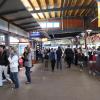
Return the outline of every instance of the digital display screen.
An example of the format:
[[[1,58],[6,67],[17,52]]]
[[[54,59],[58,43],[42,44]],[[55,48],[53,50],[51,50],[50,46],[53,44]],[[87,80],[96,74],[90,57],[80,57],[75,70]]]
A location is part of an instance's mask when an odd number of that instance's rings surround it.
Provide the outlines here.
[[[41,37],[41,33],[39,32],[33,32],[31,33],[30,34],[30,39],[36,38],[34,39],[36,39]]]

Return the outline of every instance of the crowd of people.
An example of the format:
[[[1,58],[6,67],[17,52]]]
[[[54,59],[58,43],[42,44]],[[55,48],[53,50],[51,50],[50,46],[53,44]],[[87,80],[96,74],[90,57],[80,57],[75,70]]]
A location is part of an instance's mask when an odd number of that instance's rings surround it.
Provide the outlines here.
[[[59,49],[52,49],[54,48],[48,49],[43,48],[41,51],[37,51],[38,54],[36,56],[37,60],[41,59],[42,62],[44,62],[46,70],[47,68],[48,70],[48,64],[51,63],[51,68],[53,72],[56,66],[56,69],[58,69],[62,70],[62,61],[65,60],[63,61],[67,63],[67,68],[71,68],[71,65],[74,64],[77,66],[78,64],[80,67],[80,71],[84,71],[83,70],[84,67],[90,65],[88,64],[92,65],[90,64],[95,63],[97,62],[97,66],[99,66],[99,63],[98,65],[100,58],[100,47],[97,48],[99,49],[95,49],[95,47],[89,48],[86,50],[87,49],[83,49],[80,47],[81,48],[76,48],[72,49],[70,46],[70,45],[65,49],[64,49],[60,47],[57,48]]]
[[[84,67],[88,65],[88,63],[95,63],[95,61],[100,68],[100,47],[97,48],[99,49],[95,49],[93,46],[92,50],[90,47],[88,50],[85,50],[81,48],[76,48],[72,49],[69,44],[68,47],[65,49],[59,47],[56,49],[50,48],[52,49],[46,49],[44,48],[41,50],[40,51],[36,50],[36,59],[37,61],[41,60],[44,64],[46,70],[48,70],[49,65],[49,63],[51,67],[51,71],[54,72],[56,67],[57,70],[62,70],[65,65],[66,66],[67,65],[66,69],[67,68],[71,68],[72,64],[79,65],[80,67],[80,71],[83,71]],[[19,79],[18,75],[19,69],[19,57],[17,52],[19,52],[13,47],[7,47],[3,45],[0,45],[0,87],[4,86],[3,85],[3,79],[6,79],[8,83],[11,83],[16,89],[19,88]],[[31,79],[31,69],[33,65],[32,60],[33,62],[33,57],[32,52],[29,46],[28,46],[26,47],[25,48],[23,54],[21,58],[23,59],[23,65],[25,69],[25,73],[27,81],[24,83],[28,84],[31,84],[32,80]],[[68,64],[64,64],[64,66],[63,65],[64,61],[65,62]]]
[[[19,88],[19,80],[18,76],[19,68],[19,58],[16,48],[12,47],[7,47],[3,45],[0,45],[0,87],[4,86],[3,85],[3,80],[6,79],[8,83],[12,84],[13,86],[14,84],[14,88],[17,89]],[[27,48],[26,46],[24,52],[22,56],[23,62],[23,64],[26,70],[25,72],[27,80],[25,83],[28,84],[32,83],[31,82],[30,70],[32,66],[32,54],[30,49],[31,48],[27,46]]]

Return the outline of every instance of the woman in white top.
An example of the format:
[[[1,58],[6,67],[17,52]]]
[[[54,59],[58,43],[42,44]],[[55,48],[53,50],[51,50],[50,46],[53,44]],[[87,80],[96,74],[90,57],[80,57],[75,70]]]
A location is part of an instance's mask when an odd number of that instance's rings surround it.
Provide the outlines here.
[[[12,80],[15,85],[15,88],[19,88],[19,84],[18,75],[18,58],[15,48],[13,48],[12,46],[10,55],[8,59],[10,63],[10,73],[11,71],[10,76]]]

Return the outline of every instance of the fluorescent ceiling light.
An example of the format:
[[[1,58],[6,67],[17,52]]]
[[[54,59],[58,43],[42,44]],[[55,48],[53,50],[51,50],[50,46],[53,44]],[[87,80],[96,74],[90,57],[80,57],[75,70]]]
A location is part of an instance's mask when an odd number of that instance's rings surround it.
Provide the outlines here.
[[[32,13],[32,15],[35,19],[39,19],[38,15],[36,13]]]
[[[35,8],[35,10],[40,10],[39,4],[38,4],[37,0],[30,0],[32,4]]]
[[[42,42],[45,42],[49,40],[46,38],[42,38]]]
[[[25,7],[26,7],[28,11],[33,11],[33,9],[29,2],[27,1],[29,0],[21,0],[21,1]]]
[[[43,19],[44,18],[43,13],[38,13],[39,16]]]

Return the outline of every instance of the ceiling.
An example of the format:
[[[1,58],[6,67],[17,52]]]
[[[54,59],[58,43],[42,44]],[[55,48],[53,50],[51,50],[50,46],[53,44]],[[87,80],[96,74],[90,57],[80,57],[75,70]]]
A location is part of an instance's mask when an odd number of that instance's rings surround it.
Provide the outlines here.
[[[0,18],[1,18],[9,22],[10,23],[11,23],[25,30],[26,28],[26,26],[34,24],[33,26],[34,28],[36,24],[36,27],[40,25],[37,23],[37,22],[32,16],[26,9],[22,3],[21,4],[20,0],[0,0],[0,6],[1,4],[0,9]]]
[[[97,16],[96,10],[97,6],[96,4],[96,0],[0,0],[0,14],[1,18],[2,18],[8,21],[13,24],[18,26],[26,31],[30,32],[31,31],[40,30],[41,28],[39,24],[39,22],[46,21],[51,20],[49,19],[66,18],[67,16],[70,17],[88,17],[92,16],[93,17]],[[48,29],[48,32],[47,30],[43,30],[45,31],[49,34],[57,34],[55,33],[56,31],[61,34],[63,33],[64,34],[70,33],[66,31],[56,30],[54,33],[53,31]],[[80,32],[80,31],[81,30],[77,31]],[[73,30],[72,34],[74,32]],[[57,36],[58,38],[58,35]]]
[[[94,15],[93,9],[95,8],[96,4],[96,0],[21,0],[22,1],[24,5],[26,5],[25,2],[26,1],[26,2],[28,1],[31,7],[32,7],[30,11],[30,6],[29,8],[26,6],[28,10],[32,13],[33,17],[38,20],[42,19],[46,19],[59,17],[66,16],[88,16],[88,14],[90,15]]]

